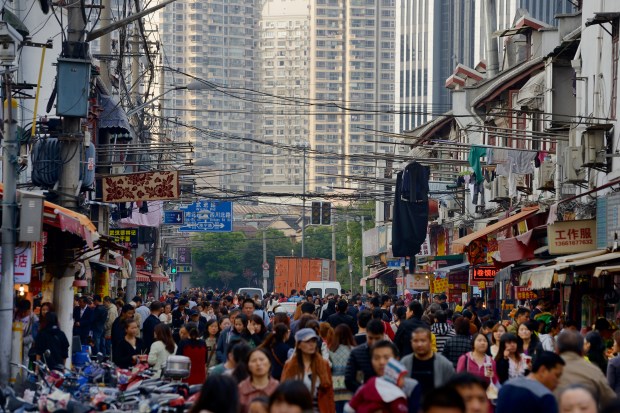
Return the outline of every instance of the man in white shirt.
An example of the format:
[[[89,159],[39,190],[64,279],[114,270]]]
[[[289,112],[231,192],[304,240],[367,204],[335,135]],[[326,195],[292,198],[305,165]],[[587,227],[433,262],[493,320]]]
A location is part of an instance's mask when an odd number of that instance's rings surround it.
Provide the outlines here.
[[[144,305],[142,300],[141,297],[137,296],[135,297],[134,297],[132,301],[136,304],[136,313],[140,314],[139,329],[142,330],[143,328],[143,324],[146,319],[150,315],[150,311],[149,308]]]

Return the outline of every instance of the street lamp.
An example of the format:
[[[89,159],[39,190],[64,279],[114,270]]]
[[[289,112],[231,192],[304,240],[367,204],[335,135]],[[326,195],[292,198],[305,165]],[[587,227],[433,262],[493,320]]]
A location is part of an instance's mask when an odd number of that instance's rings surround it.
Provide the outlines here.
[[[212,84],[195,80],[184,86],[178,86],[167,90],[150,100],[131,109],[125,114],[129,117],[143,109],[158,100],[163,96],[170,92],[178,90],[209,90],[214,88]]]

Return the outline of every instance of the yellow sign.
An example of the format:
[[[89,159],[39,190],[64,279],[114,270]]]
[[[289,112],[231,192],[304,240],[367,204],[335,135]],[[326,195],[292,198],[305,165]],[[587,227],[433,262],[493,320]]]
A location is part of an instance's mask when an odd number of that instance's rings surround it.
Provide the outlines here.
[[[447,292],[448,288],[448,279],[446,278],[439,278],[434,280],[434,293],[436,293]]]
[[[583,220],[563,221],[552,224],[547,227],[548,239],[549,253],[553,255],[569,254],[590,251],[596,249],[596,239],[597,235],[596,226],[596,220]]]
[[[486,289],[486,283],[485,281],[481,281],[479,282],[478,283],[478,288],[482,289]]]

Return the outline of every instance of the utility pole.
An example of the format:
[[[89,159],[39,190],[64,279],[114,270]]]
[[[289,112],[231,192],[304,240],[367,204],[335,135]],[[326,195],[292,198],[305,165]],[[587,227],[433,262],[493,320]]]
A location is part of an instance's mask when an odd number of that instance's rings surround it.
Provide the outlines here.
[[[347,254],[348,254],[347,258],[349,275],[350,281],[350,286],[352,292],[353,290],[353,283],[352,279],[353,265],[353,259],[351,253],[351,236],[349,230],[349,216],[347,212],[346,220],[347,242]]]
[[[5,337],[0,342],[0,388],[5,388],[9,383],[11,370],[10,366],[12,342],[8,333],[12,331],[14,278],[14,258],[16,238],[16,185],[17,175],[16,170],[19,147],[16,137],[16,123],[13,117],[13,104],[11,86],[10,66],[5,66],[4,81],[5,106],[3,148],[3,156],[2,160],[4,189],[2,203],[2,226],[1,230],[2,236],[2,275],[0,283],[0,330],[6,333]]]
[[[332,260],[336,262],[336,227],[335,223],[334,208],[332,203],[331,212],[331,230],[332,251]]]
[[[79,180],[81,155],[83,151],[84,135],[81,124],[82,118],[88,115],[68,112],[62,114],[61,158],[63,162],[59,179],[58,192],[60,205],[69,209],[77,209],[80,186]],[[87,98],[90,90],[90,58],[85,41],[85,33],[86,23],[84,19],[83,2],[71,2],[66,5],[68,20],[67,34],[58,68],[60,76],[61,71],[76,70],[67,66],[79,64],[85,73],[75,78],[76,83],[73,92],[81,90],[82,94],[79,99]],[[68,338],[73,336],[73,297],[74,291],[72,287],[76,270],[71,262],[59,277],[54,277],[54,302],[56,307],[60,328]],[[56,101],[60,103],[61,94],[70,93],[65,89],[67,85],[60,85]],[[68,258],[72,258],[75,251],[68,249],[65,253]],[[68,354],[72,354],[71,345],[71,340]],[[66,96],[62,99],[67,100]]]
[[[138,106],[139,90],[139,44],[136,24],[133,29],[133,33],[131,37],[131,52],[132,56],[131,61],[131,101],[134,105]],[[137,249],[132,247],[131,250],[131,260],[132,271],[127,283],[126,291],[128,301],[137,295],[136,274],[136,259]],[[142,140],[141,120],[138,120],[135,125],[138,132],[138,140]]]
[[[266,229],[264,229],[262,233],[263,256],[263,264],[264,266],[267,262],[267,248],[266,233]],[[268,288],[268,284],[269,270],[264,267],[263,268],[263,293],[267,293]]]
[[[306,158],[307,142],[304,142],[303,151],[303,180],[302,184],[303,188],[302,203],[302,236],[301,257],[305,257],[305,237],[306,215]]]
[[[361,217],[361,277],[363,278],[365,275],[365,264],[364,245],[364,229],[365,217],[363,214]]]

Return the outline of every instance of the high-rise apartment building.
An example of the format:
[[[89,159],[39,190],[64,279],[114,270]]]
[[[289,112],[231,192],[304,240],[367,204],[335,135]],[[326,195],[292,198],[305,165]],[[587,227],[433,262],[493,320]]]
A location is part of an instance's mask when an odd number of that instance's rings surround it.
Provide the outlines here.
[[[261,68],[258,79],[263,90],[279,97],[291,98],[286,100],[270,98],[261,107],[260,127],[257,138],[266,144],[260,146],[260,156],[256,157],[256,163],[260,171],[261,189],[266,192],[285,192],[298,191],[303,182],[303,145],[308,142],[309,131],[308,126],[309,122],[308,107],[301,103],[307,101],[310,81],[309,74],[309,45],[310,25],[309,0],[264,0],[259,27],[259,44]]]
[[[396,117],[396,131],[410,130],[430,120],[433,116],[447,111],[451,106],[451,92],[445,88],[445,81],[451,74],[458,63],[473,67],[485,57],[485,44],[487,37],[485,23],[484,0],[398,0],[397,8],[396,53],[396,101],[402,114]],[[497,30],[510,28],[517,13],[526,11],[534,18],[553,25],[555,14],[572,12],[574,7],[567,0],[497,0],[495,4],[497,17]]]
[[[252,92],[259,89],[257,74],[258,61],[257,40],[258,19],[260,14],[258,0],[206,0],[201,2],[179,0],[163,9],[160,15],[160,31],[162,35],[164,55],[162,64],[170,68],[164,75],[166,87],[187,85],[193,79],[179,73],[183,72],[218,85],[215,89],[199,91],[177,90],[167,95],[165,116],[173,117],[178,124],[187,125],[177,128],[182,138],[195,144],[195,160],[211,161],[218,171],[221,188],[234,191],[252,191],[258,183],[256,175],[254,156],[258,149],[253,141],[256,137],[257,126],[256,103]]]
[[[309,187],[318,191],[361,186],[356,177],[374,177],[376,161],[375,153],[392,151],[392,146],[380,143],[389,141],[388,135],[394,126],[392,110],[395,96],[394,91],[395,25],[396,0],[313,0],[310,9],[310,99],[314,103],[323,105],[313,107],[316,114],[309,119],[309,135],[312,151],[309,161]]]
[[[374,177],[375,152],[389,152],[393,147],[380,142],[390,140],[384,135],[393,131],[394,76],[395,0],[266,0],[263,5],[260,27],[261,73],[260,78],[262,89],[294,100],[273,105],[263,105],[262,128],[259,138],[276,143],[277,147],[265,146],[262,157],[262,189],[280,192],[300,189],[303,179],[303,145],[307,144],[306,157],[306,188],[311,191],[326,192],[347,187],[359,187],[360,180],[346,178],[352,175]],[[281,145],[294,147],[289,150]]]

